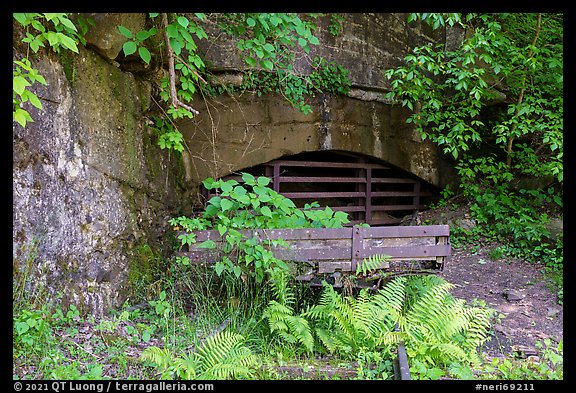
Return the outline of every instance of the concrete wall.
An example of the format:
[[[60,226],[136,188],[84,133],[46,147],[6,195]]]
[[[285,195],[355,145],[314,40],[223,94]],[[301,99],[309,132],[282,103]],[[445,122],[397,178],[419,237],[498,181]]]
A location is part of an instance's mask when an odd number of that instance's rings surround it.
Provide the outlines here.
[[[186,168],[196,182],[209,176],[216,177],[286,155],[319,150],[342,150],[361,153],[381,159],[410,172],[435,185],[442,187],[451,181],[453,172],[436,147],[428,141],[423,142],[411,126],[404,123],[410,112],[390,104],[384,97],[389,88],[389,82],[384,76],[385,71],[400,64],[413,47],[444,38],[443,33],[427,30],[419,24],[406,25],[407,14],[344,14],[343,32],[334,38],[328,31],[329,18],[317,19],[320,45],[314,47],[308,56],[301,56],[295,67],[296,72],[309,74],[311,59],[318,55],[341,64],[350,70],[351,91],[349,97],[316,96],[309,99],[314,113],[305,115],[295,109],[285,100],[277,95],[258,96],[254,94],[224,95],[208,100],[198,97],[195,106],[202,113],[193,119],[178,124],[185,135],[192,157]],[[236,46],[236,42],[228,37],[214,34],[216,38],[203,43],[199,47],[211,68],[221,79],[239,82],[242,71],[247,69]],[[206,25],[206,31],[212,31],[212,26]]]

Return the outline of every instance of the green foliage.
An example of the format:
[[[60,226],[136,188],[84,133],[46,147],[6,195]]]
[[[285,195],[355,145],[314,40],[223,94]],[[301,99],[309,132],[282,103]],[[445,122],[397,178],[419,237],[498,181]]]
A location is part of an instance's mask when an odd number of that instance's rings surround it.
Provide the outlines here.
[[[439,376],[432,369],[444,366],[459,364],[469,367],[481,365],[481,359],[476,351],[488,338],[490,310],[477,307],[468,307],[463,300],[454,298],[449,292],[453,285],[436,276],[414,276],[409,279],[400,276],[391,281],[375,295],[370,296],[367,290],[362,290],[358,298],[343,297],[327,284],[318,303],[307,310],[303,315],[313,320],[316,334],[327,349],[346,357],[354,357],[366,350],[390,350],[390,345],[401,341],[405,342],[406,350],[416,372],[422,367],[427,369],[426,376]]]
[[[481,359],[476,350],[489,339],[488,335],[490,320],[493,310],[479,307],[470,307],[466,305],[464,300],[455,298],[449,292],[453,285],[436,276],[415,276],[408,282],[409,288],[406,293],[411,294],[406,303],[403,318],[398,319],[398,324],[402,332],[406,333],[405,342],[408,356],[419,360],[423,363],[433,366],[442,365],[449,365],[455,362],[466,365],[481,365]]]
[[[268,320],[270,332],[275,333],[285,342],[290,345],[300,345],[309,353],[313,352],[314,348],[314,338],[307,320],[300,315],[294,315],[297,300],[291,288],[291,284],[287,273],[282,271],[273,271],[270,282],[275,296],[277,300],[271,300],[263,313],[262,317]]]
[[[482,379],[528,380],[563,380],[563,341],[555,345],[553,345],[550,339],[536,341],[536,346],[539,351],[539,360],[535,362],[528,359],[506,359],[493,358],[491,362],[478,369],[479,375]]]
[[[45,46],[46,41],[53,51],[59,53],[62,48],[78,53],[77,43],[85,41],[82,38],[87,29],[87,20],[82,18],[82,28],[80,33],[72,21],[68,18],[68,14],[62,13],[14,13],[13,17],[19,25],[25,29],[25,37],[21,40],[35,53]],[[37,95],[29,89],[37,82],[44,85],[48,85],[43,76],[32,66],[28,54],[20,60],[14,60],[13,81],[13,120],[17,122],[24,128],[28,122],[34,122],[28,111],[24,108],[24,104],[28,102],[38,109],[42,109],[42,104]]]
[[[151,53],[143,44],[147,39],[156,35],[158,31],[155,27],[148,30],[144,30],[138,31],[135,35],[132,31],[119,24],[118,29],[121,34],[128,39],[123,45],[122,49],[125,56],[131,55],[137,51],[141,59],[147,64],[149,64],[151,60]]]
[[[344,297],[336,292],[332,286],[324,282],[323,292],[317,304],[309,308],[303,315],[314,321],[315,332],[324,346],[332,353],[337,353],[346,358],[355,358],[362,349],[383,350],[391,344],[396,343],[401,339],[400,333],[394,331],[394,322],[387,313],[387,308],[391,306],[387,303],[384,309],[376,305],[366,289],[362,290],[357,298],[349,297]]]
[[[226,271],[238,278],[243,274],[259,283],[265,278],[266,273],[276,269],[288,270],[286,263],[274,257],[270,248],[286,245],[281,239],[275,240],[260,239],[256,237],[246,238],[239,231],[245,229],[301,228],[308,227],[339,227],[348,222],[346,213],[333,211],[328,207],[322,210],[312,210],[312,206],[303,210],[298,209],[292,201],[268,187],[270,179],[263,176],[257,178],[247,173],[242,173],[243,185],[235,180],[222,181],[209,178],[202,182],[207,189],[218,191],[218,195],[210,199],[204,212],[196,218],[179,217],[169,220],[172,226],[191,232],[198,230],[217,229],[224,240],[224,258],[213,266],[219,275]],[[180,235],[183,245],[190,242],[195,243],[195,239],[189,234]],[[213,248],[216,244],[208,242],[202,247]],[[234,256],[234,260],[230,256]]]
[[[357,355],[357,374],[356,379],[363,380],[381,380],[394,379],[393,361],[391,359],[393,355],[390,351],[377,351],[362,348]]]
[[[176,378],[183,379],[205,380],[218,379],[246,379],[253,378],[259,363],[258,359],[244,343],[244,337],[235,333],[225,331],[207,339],[197,350],[181,357],[175,357],[168,350],[153,346],[146,348],[141,355],[141,360],[153,362],[160,371],[162,379],[172,379]]]
[[[78,54],[77,44],[80,38],[77,27],[68,17],[69,14],[63,13],[14,13],[13,16],[21,26],[26,27],[26,36],[22,41],[28,44],[31,49],[36,53],[41,47],[45,47],[45,42],[48,41],[49,46],[58,53],[61,48],[65,48]]]
[[[237,13],[222,15],[218,22],[223,31],[239,39],[237,45],[240,50],[248,53],[245,62],[252,67],[259,66],[264,70],[283,69],[290,69],[295,56],[295,48],[301,48],[306,53],[310,53],[310,45],[318,45],[319,41],[312,33],[316,27],[313,22],[303,20],[295,13]]]
[[[344,19],[341,15],[335,14],[330,14],[330,25],[329,23],[328,29],[330,33],[333,37],[339,36],[342,32],[343,31],[343,27],[342,22]]]
[[[18,314],[13,316],[14,336],[14,343],[15,349],[21,349],[26,353],[40,350],[39,344],[45,341],[50,337],[52,331],[49,321],[48,323],[49,315],[48,307],[46,306],[38,310],[32,310],[22,309]]]
[[[129,40],[123,46],[124,55],[128,56],[138,52],[139,57],[147,64],[152,60],[152,52],[145,46],[145,41],[161,32],[167,35],[170,48],[174,55],[175,81],[165,78],[161,81],[161,97],[168,107],[162,119],[156,121],[155,127],[160,135],[158,143],[163,149],[183,150],[182,135],[171,121],[185,117],[192,118],[195,113],[186,106],[197,92],[214,94],[233,90],[229,87],[218,87],[207,85],[201,75],[206,75],[206,66],[202,58],[198,53],[196,40],[209,39],[202,26],[202,22],[211,22],[219,27],[222,31],[238,40],[238,49],[245,53],[244,61],[256,71],[248,71],[246,82],[240,89],[245,90],[256,89],[260,94],[269,91],[278,91],[293,105],[306,113],[311,113],[310,105],[305,102],[305,97],[320,89],[328,93],[332,90],[346,93],[350,86],[346,76],[346,70],[334,63],[327,64],[322,60],[316,59],[312,67],[320,70],[307,77],[295,75],[292,71],[297,49],[309,54],[311,45],[316,45],[320,43],[313,33],[316,25],[310,20],[302,20],[296,13],[234,13],[210,14],[210,21],[205,14],[197,13],[192,17],[175,14],[169,15],[170,22],[159,29],[155,27],[137,32],[133,32],[123,26],[118,27],[120,33]],[[175,105],[170,86],[172,82],[176,87],[176,99],[186,105]],[[150,18],[157,18],[159,13],[151,13]]]
[[[413,111],[406,121],[412,123],[424,139],[430,139],[455,160],[463,196],[472,201],[471,211],[480,231],[487,237],[509,243],[512,254],[557,267],[562,264],[561,248],[551,243],[546,227],[549,217],[542,207],[552,213],[562,209],[563,160],[563,71],[562,18],[556,14],[410,14],[409,21],[421,20],[434,28],[458,24],[472,31],[457,49],[448,50],[442,44],[417,47],[405,59],[406,65],[385,72],[392,86],[388,97]],[[538,191],[521,185],[524,178],[535,178],[548,185]]]
[[[382,264],[386,263],[391,257],[386,255],[380,254],[374,254],[368,258],[364,258],[362,262],[357,265],[355,274],[358,276],[366,276],[381,268]]]
[[[237,86],[225,85],[217,86],[207,85],[202,88],[208,94],[213,95],[225,92],[251,92],[260,96],[267,93],[279,93],[296,108],[306,114],[312,113],[311,105],[307,102],[309,97],[313,97],[320,93],[339,95],[347,95],[351,86],[348,77],[349,71],[335,62],[330,62],[315,56],[312,63],[312,71],[307,75],[299,75],[286,69],[278,69],[274,72],[260,70],[246,71],[241,85]]]

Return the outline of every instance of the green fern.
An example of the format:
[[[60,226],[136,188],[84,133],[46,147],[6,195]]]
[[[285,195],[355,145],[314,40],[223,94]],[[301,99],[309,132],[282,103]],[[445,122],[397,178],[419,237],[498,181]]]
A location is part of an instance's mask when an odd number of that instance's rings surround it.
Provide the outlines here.
[[[406,304],[404,310],[404,318],[399,320],[399,325],[405,336],[406,347],[409,354],[419,357],[422,361],[431,360],[438,364],[447,364],[456,361],[468,364],[477,365],[481,362],[477,352],[478,347],[487,341],[492,310],[467,306],[464,300],[453,297],[449,291],[455,286],[436,276],[415,276],[408,284],[410,292],[416,292],[419,296],[413,296]]]
[[[313,352],[314,348],[314,338],[310,327],[307,320],[301,316],[295,314],[294,307],[296,303],[296,298],[288,284],[289,280],[288,276],[285,272],[278,270],[270,271],[271,275],[271,280],[272,290],[277,300],[271,300],[263,313],[263,318],[268,319],[270,331],[277,334],[284,341],[292,345],[300,345],[308,352]]]
[[[357,298],[345,297],[335,291],[331,285],[324,283],[324,288],[318,303],[310,308],[302,315],[314,321],[315,333],[328,351],[346,356],[355,356],[362,348],[383,349],[404,340],[409,355],[428,363],[448,364],[455,361],[475,365],[480,362],[477,350],[488,338],[489,324],[491,311],[476,307],[469,307],[463,300],[454,298],[449,292],[454,286],[437,276],[418,276],[398,277],[388,283],[376,294],[372,295],[366,290],[362,290]]]
[[[355,356],[363,348],[371,348],[375,349],[395,343],[400,339],[400,334],[394,331],[392,320],[387,312],[373,303],[373,298],[366,289],[362,290],[357,299],[350,297],[345,297],[335,291],[332,286],[324,282],[324,289],[318,304],[308,309],[304,315],[315,321],[315,331],[324,346],[331,352],[337,352],[347,357]]]
[[[358,276],[366,276],[375,272],[383,267],[382,265],[390,260],[390,256],[382,254],[376,254],[369,256],[369,258],[364,258],[362,262],[356,266],[356,270],[355,274]]]
[[[161,378],[202,379],[206,380],[215,379],[229,379],[252,378],[259,363],[258,359],[249,348],[243,345],[244,337],[235,333],[225,331],[208,338],[198,350],[181,357],[174,357],[166,348],[148,347],[141,353],[141,359],[155,363],[161,374]]]
[[[198,374],[198,379],[223,379],[253,377],[254,370],[254,366],[258,364],[258,358],[252,354],[250,349],[242,344],[244,337],[235,333],[224,331],[215,336],[208,338],[204,344],[198,349],[198,356],[201,366],[202,373]]]

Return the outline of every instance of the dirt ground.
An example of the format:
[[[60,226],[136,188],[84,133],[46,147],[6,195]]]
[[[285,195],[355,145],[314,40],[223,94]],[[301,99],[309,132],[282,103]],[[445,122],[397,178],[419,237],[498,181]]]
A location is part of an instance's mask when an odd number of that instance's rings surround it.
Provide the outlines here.
[[[494,337],[485,345],[484,352],[490,356],[503,356],[516,352],[527,355],[536,350],[535,341],[549,338],[558,343],[563,337],[563,307],[557,303],[556,295],[551,289],[541,271],[542,267],[520,260],[503,259],[493,260],[488,256],[490,248],[486,247],[475,252],[469,247],[453,250],[440,275],[456,286],[452,292],[455,296],[471,302],[475,299],[482,300],[504,316],[494,327]]]
[[[456,297],[464,299],[469,303],[475,299],[485,301],[487,305],[498,311],[502,317],[494,326],[494,335],[482,350],[490,357],[501,357],[513,354],[523,357],[538,353],[535,346],[536,341],[548,338],[558,343],[563,337],[563,306],[558,304],[556,293],[542,272],[543,266],[517,259],[507,258],[492,259],[489,253],[500,245],[488,243],[482,247],[464,246],[459,248],[453,247],[452,254],[445,263],[443,271],[438,274],[456,286],[451,292]],[[420,219],[429,223],[449,223],[452,229],[455,225],[468,225],[472,222],[465,211],[452,212],[445,209],[437,209],[421,213]]]

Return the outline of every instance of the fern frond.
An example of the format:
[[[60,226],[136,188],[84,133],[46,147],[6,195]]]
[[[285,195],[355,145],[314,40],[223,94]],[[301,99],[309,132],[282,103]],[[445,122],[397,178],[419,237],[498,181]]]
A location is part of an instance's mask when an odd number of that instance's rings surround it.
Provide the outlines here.
[[[197,356],[201,365],[202,372],[198,376],[199,379],[219,379],[236,378],[240,376],[248,376],[251,374],[250,369],[257,364],[257,358],[251,353],[250,349],[242,344],[244,337],[238,334],[227,331],[223,331],[207,339],[205,343],[198,349]]]
[[[276,332],[282,339],[291,344],[300,343],[308,352],[312,352],[314,347],[314,340],[311,329],[306,319],[302,316],[295,316],[291,307],[288,307],[272,299],[263,314],[263,317],[268,319],[269,327],[271,332]]]
[[[197,379],[197,370],[200,370],[201,364],[193,352],[181,358],[174,359],[173,364],[175,371],[181,379],[188,380],[192,380]]]
[[[355,275],[365,276],[371,274],[377,270],[386,267],[386,263],[390,260],[390,256],[382,254],[376,254],[369,256],[369,258],[364,258],[362,262],[356,266],[356,270]]]
[[[141,354],[140,358],[146,361],[150,361],[156,364],[158,368],[163,371],[167,369],[171,365],[172,361],[172,355],[167,348],[160,348],[155,346],[151,346],[144,349]]]
[[[453,285],[440,278],[433,276],[425,276],[412,279],[409,283],[412,293],[405,309],[406,319],[402,324],[406,345],[413,353],[433,359],[438,362],[446,364],[455,361],[477,364],[479,358],[476,352],[479,345],[485,342],[489,328],[490,311],[467,306],[464,300],[454,298],[450,293]],[[418,296],[413,295],[416,291]]]
[[[406,277],[398,277],[389,282],[382,288],[378,292],[374,297],[372,301],[375,306],[382,309],[387,310],[394,319],[398,319],[403,312],[406,300]]]

